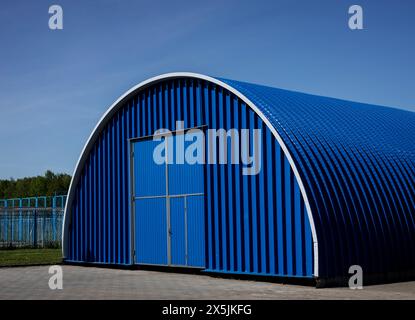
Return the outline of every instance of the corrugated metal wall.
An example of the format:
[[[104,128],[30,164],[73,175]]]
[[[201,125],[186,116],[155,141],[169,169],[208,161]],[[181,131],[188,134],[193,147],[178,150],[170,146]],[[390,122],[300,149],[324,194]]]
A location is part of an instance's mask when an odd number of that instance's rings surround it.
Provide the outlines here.
[[[311,230],[299,188],[289,164],[277,142],[259,117],[238,98],[226,90],[203,80],[185,78],[163,81],[142,90],[120,108],[106,125],[91,151],[82,172],[71,207],[72,217],[69,228],[68,261],[120,264],[131,264],[129,197],[129,138],[149,136],[161,127],[175,130],[175,121],[184,120],[184,128],[206,125],[210,128],[257,128],[262,129],[262,144],[261,171],[257,176],[242,176],[242,165],[205,165],[205,206],[206,268],[210,271],[290,276],[312,276],[313,259]]]
[[[306,94],[230,80],[222,80],[252,101],[264,114],[273,125],[290,151],[302,178],[312,211],[318,238],[319,276],[324,278],[347,277],[350,265],[360,265],[364,271],[365,276],[395,273],[403,273],[415,270],[415,119],[415,113],[396,109]]]

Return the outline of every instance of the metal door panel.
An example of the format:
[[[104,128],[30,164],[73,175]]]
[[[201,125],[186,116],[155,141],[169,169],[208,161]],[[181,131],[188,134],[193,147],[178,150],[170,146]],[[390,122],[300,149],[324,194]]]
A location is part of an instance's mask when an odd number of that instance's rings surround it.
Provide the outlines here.
[[[160,141],[146,140],[140,140],[134,144],[134,159],[135,195],[136,197],[151,196],[158,196],[166,194],[166,164],[157,164],[153,158],[153,152],[157,145],[161,143]]]
[[[136,239],[136,262],[138,263],[164,265],[168,265],[167,252],[167,225],[166,202],[166,198],[147,198],[145,199],[137,199],[135,202],[135,207],[136,217],[135,221]]]
[[[178,134],[172,137],[174,152],[172,152],[174,156],[173,160],[168,166],[168,179],[169,195],[182,195],[200,193],[204,193],[204,167],[203,163],[195,163],[191,162],[193,157],[186,159],[185,154],[190,146],[196,140],[190,141],[183,141],[185,135],[181,134]],[[194,134],[200,137],[197,139],[203,139],[204,136],[201,130],[200,133]],[[177,150],[179,145],[183,143],[184,147],[184,150]],[[178,152],[183,153],[185,153],[179,156]],[[193,154],[197,154],[196,150]]]
[[[186,223],[185,202],[183,196],[178,198],[170,198],[170,220],[171,254],[171,265],[186,265]]]
[[[135,223],[134,238],[136,263],[141,264],[167,265],[197,267],[205,267],[204,192],[204,164],[177,163],[176,153],[172,164],[157,165],[153,158],[154,149],[162,142],[148,139],[141,139],[132,142],[133,154],[132,162],[133,166],[132,177],[134,192],[134,211]],[[178,135],[174,135],[169,141],[167,148],[174,148],[177,142]],[[193,142],[184,141],[185,149]]]
[[[205,232],[204,227],[205,223],[204,206],[204,196],[203,195],[199,196],[190,196],[186,198],[186,203],[187,211],[186,209],[187,227],[187,248],[188,258],[187,262],[189,266],[200,267],[205,267]]]

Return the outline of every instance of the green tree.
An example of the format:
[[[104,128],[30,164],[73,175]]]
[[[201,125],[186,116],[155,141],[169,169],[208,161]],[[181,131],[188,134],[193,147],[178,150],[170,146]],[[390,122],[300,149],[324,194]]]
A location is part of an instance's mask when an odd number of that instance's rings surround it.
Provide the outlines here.
[[[0,199],[5,199],[25,197],[44,196],[49,196],[67,194],[71,179],[70,175],[61,173],[56,174],[48,169],[43,176],[29,177],[16,180],[12,178],[8,180],[0,180]]]

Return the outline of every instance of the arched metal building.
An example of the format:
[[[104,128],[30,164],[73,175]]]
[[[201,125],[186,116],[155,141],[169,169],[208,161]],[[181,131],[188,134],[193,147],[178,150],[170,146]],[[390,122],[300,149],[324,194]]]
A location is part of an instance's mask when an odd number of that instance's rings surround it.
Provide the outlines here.
[[[365,275],[380,275],[408,273],[415,269],[415,113],[389,108],[311,95],[191,73],[170,73],[144,81],[121,96],[109,109],[96,126],[82,152],[74,173],[65,209],[63,240],[64,261],[122,265],[143,264],[196,267],[212,272],[326,279],[345,278],[351,265],[360,265]],[[176,121],[183,121],[182,129],[260,129],[260,169],[257,174],[243,175],[243,164],[156,164],[153,160],[153,151],[156,145],[151,136],[157,129],[166,128],[173,132],[172,139],[178,144],[183,130],[176,131]],[[251,138],[248,149],[256,148]]]

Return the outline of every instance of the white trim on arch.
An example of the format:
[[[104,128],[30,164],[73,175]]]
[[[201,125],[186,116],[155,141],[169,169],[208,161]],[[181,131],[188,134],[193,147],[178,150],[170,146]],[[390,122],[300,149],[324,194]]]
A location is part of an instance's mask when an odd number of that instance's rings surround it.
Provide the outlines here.
[[[198,79],[207,81],[218,85],[234,94],[239,98],[255,112],[269,128],[280,145],[291,166],[300,188],[304,201],[306,207],[311,229],[313,242],[314,261],[313,272],[314,276],[318,277],[319,273],[318,256],[318,244],[316,231],[313,217],[307,194],[299,172],[287,147],[277,131],[265,115],[261,112],[257,106],[244,95],[234,88],[227,84],[215,78],[200,74],[188,72],[175,72],[160,75],[146,80],[131,88],[117,99],[109,108],[99,121],[92,132],[84,146],[76,165],[70,185],[67,199],[65,207],[62,230],[62,253],[64,258],[66,258],[68,232],[70,217],[68,217],[70,211],[70,207],[75,193],[75,189],[85,162],[88,155],[97,138],[108,121],[117,110],[121,107],[123,103],[140,90],[141,90],[160,81],[168,79],[185,77]]]

